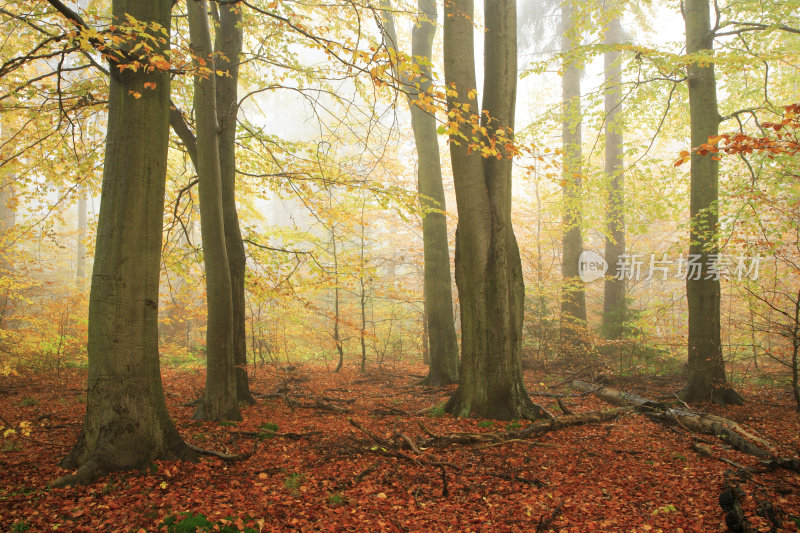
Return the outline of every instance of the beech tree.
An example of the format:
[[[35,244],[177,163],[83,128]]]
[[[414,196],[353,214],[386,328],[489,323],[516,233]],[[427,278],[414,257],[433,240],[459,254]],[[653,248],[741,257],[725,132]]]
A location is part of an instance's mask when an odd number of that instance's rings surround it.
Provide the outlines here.
[[[78,471],[53,482],[57,486],[78,483],[88,483],[110,471],[143,468],[156,459],[187,459],[196,455],[183,441],[167,412],[160,374],[158,346],[158,292],[169,125],[169,75],[165,69],[125,68],[126,63],[144,59],[135,56],[133,34],[125,36],[126,14],[149,26],[156,54],[163,54],[169,47],[168,37],[151,28],[162,28],[168,35],[172,2],[168,0],[141,2],[133,0],[112,0],[112,15],[125,44],[111,53],[118,61],[111,61],[107,136],[100,209],[89,308],[88,352],[89,366],[85,417],[80,437],[71,451],[61,462],[61,466]],[[143,92],[145,82],[152,88]]]
[[[562,30],[561,45],[564,56],[562,82],[562,134],[563,156],[562,188],[563,204],[562,254],[561,331],[561,349],[564,356],[570,359],[582,356],[587,348],[585,285],[579,276],[579,260],[583,247],[582,222],[582,149],[581,86],[580,82],[582,66],[574,50],[579,33],[575,9],[571,2],[563,1],[561,8],[561,24]]]
[[[605,86],[604,100],[605,108],[605,171],[607,181],[605,259],[609,266],[609,274],[605,277],[602,322],[602,334],[609,339],[617,339],[622,336],[626,310],[625,291],[625,278],[617,276],[620,257],[625,253],[625,220],[624,216],[625,202],[624,192],[623,107],[621,88],[622,76],[619,52],[609,49],[604,54]],[[611,46],[622,43],[623,36],[618,2],[606,6],[610,16],[605,36],[605,44]]]
[[[720,334],[720,282],[718,276],[709,275],[713,257],[719,252],[717,237],[719,218],[718,210],[719,162],[713,153],[702,154],[694,151],[690,161],[690,214],[691,220],[689,254],[697,258],[701,266],[696,276],[687,276],[686,287],[688,306],[688,380],[681,397],[687,401],[713,401],[720,404],[741,403],[743,399],[727,384]],[[710,137],[717,136],[721,119],[718,111],[714,65],[708,56],[712,54],[714,34],[710,25],[710,8],[708,0],[686,0],[683,11],[686,31],[686,51],[692,58],[687,67],[690,111],[691,142],[693,147],[707,144]]]
[[[226,248],[231,282],[231,293],[233,309],[233,358],[235,366],[237,400],[252,405],[255,401],[249,389],[247,366],[245,295],[245,280],[246,260],[236,201],[236,128],[239,106],[238,96],[239,66],[242,54],[243,30],[241,5],[220,2],[217,13],[218,24],[215,35],[216,69],[211,75],[216,77],[216,111],[219,119],[217,140],[219,154],[223,217]]]
[[[241,420],[236,389],[236,377],[233,356],[233,339],[234,335],[232,287],[225,237],[220,157],[217,135],[219,128],[217,117],[215,59],[212,53],[206,0],[188,0],[187,6],[192,52],[195,57],[194,107],[197,124],[197,166],[201,221],[201,231],[204,254],[208,317],[206,350],[207,360],[207,371],[205,393],[198,406],[194,418],[214,420]]]
[[[457,416],[473,416],[502,419],[544,417],[547,412],[529,399],[522,380],[520,353],[523,318],[524,285],[519,250],[511,222],[511,182],[513,147],[510,142],[513,136],[517,73],[516,4],[515,0],[498,0],[485,3],[485,24],[484,91],[482,108],[478,110],[474,53],[473,0],[453,0],[445,3],[444,38],[444,60],[448,110],[457,119],[450,125],[450,148],[459,217],[456,236],[455,272],[461,311],[462,345],[462,363],[458,388],[447,404],[445,410]],[[509,143],[498,142],[498,157],[483,158],[480,150],[468,144],[478,130],[490,141],[498,136],[508,137]]]
[[[243,31],[241,10],[239,5],[213,2],[211,7],[214,18],[217,22],[214,44],[214,69],[208,69],[206,75],[213,78],[214,97],[206,96],[202,101],[203,107],[211,106],[216,117],[216,129],[212,132],[216,139],[221,188],[222,213],[224,228],[225,252],[227,257],[231,296],[233,337],[231,348],[236,385],[235,389],[237,401],[249,404],[256,403],[249,390],[246,351],[246,319],[244,290],[246,261],[236,202],[236,125],[239,107],[238,94],[239,66],[242,50]],[[198,131],[192,132],[178,108],[172,107],[170,120],[173,130],[182,141],[196,169],[200,166],[197,147],[201,124],[198,119],[196,126]],[[210,36],[205,48],[210,49]],[[214,125],[209,119],[204,125]]]
[[[391,53],[395,75],[401,83],[406,94],[411,116],[418,162],[417,181],[422,210],[424,273],[424,317],[428,339],[430,362],[426,383],[432,386],[458,382],[459,370],[458,347],[453,315],[452,286],[446,216],[446,209],[435,115],[428,110],[422,108],[417,101],[421,94],[427,94],[432,86],[432,73],[431,69],[432,47],[436,31],[436,2],[432,0],[420,0],[418,4],[419,18],[412,31],[412,70],[399,70],[397,63],[399,48],[390,1],[384,0],[382,4],[385,22],[384,27],[389,46],[394,49]]]

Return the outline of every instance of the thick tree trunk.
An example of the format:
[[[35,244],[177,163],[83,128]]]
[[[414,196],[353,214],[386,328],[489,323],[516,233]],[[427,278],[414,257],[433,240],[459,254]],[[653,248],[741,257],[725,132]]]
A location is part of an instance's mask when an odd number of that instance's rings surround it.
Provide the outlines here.
[[[217,120],[215,66],[212,53],[206,0],[188,0],[187,7],[192,51],[196,58],[194,63],[196,70],[194,88],[194,105],[197,127],[198,167],[198,187],[201,221],[201,231],[206,279],[208,317],[206,342],[207,370],[205,393],[194,415],[195,419],[212,420],[237,420],[242,418],[238,406],[233,348],[233,306],[231,292],[231,280],[225,240],[222,200],[222,190],[218,138],[219,125]]]
[[[167,412],[160,376],[158,345],[158,297],[163,213],[169,125],[169,78],[167,73],[111,69],[108,128],[100,212],[90,300],[88,342],[89,370],[86,410],[82,432],[76,445],[61,463],[64,468],[77,469],[77,473],[55,481],[55,485],[88,483],[107,472],[145,467],[156,459],[178,459],[195,457],[179,435]],[[137,1],[133,0],[113,0],[112,9],[115,22],[124,26],[126,13],[143,22],[152,22],[169,29],[172,0]],[[155,89],[142,91],[145,82],[155,83]],[[130,91],[141,91],[141,98],[130,97]]]
[[[482,159],[479,151],[471,150],[465,140],[472,136],[468,114],[459,125],[460,133],[467,136],[451,135],[451,155],[459,216],[456,238],[456,280],[460,301],[462,332],[462,364],[458,389],[445,407],[447,411],[458,416],[473,416],[502,419],[544,417],[547,413],[529,399],[522,380],[520,359],[524,290],[520,258],[511,220],[511,155],[501,151],[501,159]],[[507,136],[513,132],[516,89],[516,2],[512,0],[498,0],[485,3],[485,83],[481,121],[491,139],[501,127]],[[447,85],[457,90],[448,94],[448,109],[452,111],[469,108],[470,113],[479,113],[477,108],[473,35],[473,1],[455,0],[445,2],[444,43],[445,76]]]
[[[243,32],[241,6],[222,3],[219,7],[219,26],[216,33],[215,51],[219,53],[216,69],[224,74],[216,77],[216,104],[220,123],[218,139],[222,190],[222,203],[226,249],[232,288],[233,322],[233,346],[236,375],[237,399],[251,405],[256,402],[250,392],[247,371],[246,345],[245,284],[246,257],[240,227],[236,203],[236,159],[235,142],[238,111],[238,84]]]
[[[588,343],[586,327],[586,309],[584,284],[579,275],[579,258],[583,249],[582,226],[582,191],[581,108],[580,79],[582,67],[570,53],[575,47],[577,27],[573,5],[565,0],[561,8],[562,26],[562,49],[566,54],[563,67],[562,90],[563,119],[562,124],[563,164],[562,187],[563,203],[562,228],[562,282],[560,331],[562,356],[568,360],[582,361],[588,352]]]
[[[397,76],[406,86],[418,160],[418,189],[422,211],[424,267],[424,305],[427,329],[430,364],[428,374],[424,382],[429,385],[440,385],[458,382],[459,372],[458,345],[454,322],[452,298],[452,285],[445,201],[436,120],[435,116],[414,104],[420,93],[426,93],[432,85],[431,61],[433,40],[435,36],[437,13],[435,0],[419,0],[418,8],[421,19],[412,29],[412,56],[417,70],[412,78],[407,73],[397,72]],[[385,28],[390,46],[399,48],[389,1],[384,0],[383,4],[385,16]]]
[[[619,280],[619,258],[625,253],[624,188],[623,131],[620,52],[606,50],[604,57],[606,85],[605,92],[605,171],[607,180],[605,257],[609,268],[604,284],[604,292],[602,326],[601,330],[606,339],[617,339],[622,337],[626,311],[625,292],[625,279],[621,275]],[[612,3],[609,7],[613,12],[606,34],[606,44],[613,45],[621,43],[623,36],[618,3]]]
[[[689,255],[698,258],[702,267],[697,276],[687,276],[688,323],[688,382],[681,395],[685,401],[713,401],[720,404],[741,403],[743,399],[727,384],[721,346],[720,329],[720,280],[709,276],[711,256],[718,253],[717,239],[718,219],[718,161],[712,158],[712,154],[702,155],[693,152],[691,158],[691,191],[690,210],[691,222]],[[691,135],[692,148],[708,142],[709,137],[717,135],[720,118],[717,107],[716,84],[713,62],[691,62],[688,67]],[[684,6],[684,14],[688,54],[712,51],[713,33],[710,28],[709,0],[687,0]]]

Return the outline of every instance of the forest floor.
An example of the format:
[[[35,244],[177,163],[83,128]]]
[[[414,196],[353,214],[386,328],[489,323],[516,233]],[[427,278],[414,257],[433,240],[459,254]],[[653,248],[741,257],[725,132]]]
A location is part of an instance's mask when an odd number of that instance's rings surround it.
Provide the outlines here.
[[[208,456],[197,463],[158,462],[145,472],[115,473],[90,486],[49,490],[46,485],[66,472],[55,465],[77,439],[84,409],[85,372],[72,371],[58,378],[35,374],[0,378],[0,425],[19,427],[20,422],[31,422],[30,435],[0,435],[0,531],[191,531],[202,523],[224,531],[488,531],[725,531],[725,525],[718,498],[725,482],[739,466],[758,466],[758,460],[729,448],[712,436],[700,436],[711,455],[695,452],[698,437],[678,427],[667,427],[632,411],[610,421],[563,428],[530,439],[430,447],[416,451],[391,444],[451,433],[494,433],[528,426],[526,421],[457,420],[440,412],[453,387],[428,388],[417,384],[425,367],[400,365],[364,373],[348,368],[335,375],[322,366],[300,365],[292,369],[262,368],[252,381],[252,390],[271,396],[243,410],[244,421],[232,425],[192,421],[193,407],[186,403],[200,394],[205,379],[201,370],[166,368],[162,371],[169,409],[184,439],[198,447],[236,454],[256,451],[249,458],[232,463]],[[800,451],[800,419],[786,390],[758,388],[744,391],[748,402],[740,407],[694,406],[729,418],[775,442],[782,455],[796,457]],[[800,474],[784,470],[753,474],[740,483],[744,512],[755,531],[770,531],[770,522],[757,513],[769,503],[782,526],[773,530],[796,531],[800,516]],[[560,380],[525,372],[530,393],[562,392],[565,406],[576,413],[610,409],[596,397],[553,386]],[[612,386],[656,399],[670,397],[682,384],[669,378],[616,380]],[[561,413],[553,397],[532,396],[554,413]]]

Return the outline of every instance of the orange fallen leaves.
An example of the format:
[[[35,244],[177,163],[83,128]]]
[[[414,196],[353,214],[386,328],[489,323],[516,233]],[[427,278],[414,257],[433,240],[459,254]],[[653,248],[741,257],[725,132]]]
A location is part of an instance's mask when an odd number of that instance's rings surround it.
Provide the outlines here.
[[[278,436],[263,439],[257,453],[247,461],[230,464],[207,458],[193,464],[158,461],[147,471],[112,474],[91,486],[45,491],[46,484],[62,473],[54,463],[69,447],[55,448],[32,441],[23,443],[18,450],[0,454],[0,531],[24,520],[33,530],[93,530],[160,531],[165,517],[186,511],[202,513],[216,524],[259,530],[335,531],[356,530],[389,531],[530,531],[560,507],[550,526],[553,531],[714,531],[724,527],[717,500],[727,463],[693,453],[691,436],[670,431],[640,415],[627,416],[609,423],[562,429],[531,442],[515,442],[488,448],[457,446],[424,449],[422,457],[456,464],[463,470],[446,469],[450,495],[443,497],[440,471],[370,451],[362,434],[349,425],[342,415],[310,408],[290,408],[282,398],[265,399],[244,411],[245,421],[232,426],[192,421],[192,407],[184,404],[203,386],[203,372],[165,368],[163,374],[169,408],[183,437],[198,446],[231,452],[249,451],[262,423],[277,424],[277,433],[322,431],[319,435],[294,440]],[[299,395],[356,400],[348,404],[351,416],[380,437],[400,431],[412,437],[423,436],[419,423],[434,433],[499,431],[513,422],[494,421],[491,428],[477,420],[459,420],[446,416],[377,416],[371,412],[380,403],[410,413],[445,400],[454,387],[427,388],[416,385],[423,367],[400,365],[364,375],[351,368],[335,375],[318,366],[302,365],[292,373],[275,368],[260,372],[252,383],[253,390],[267,393],[286,386]],[[0,394],[0,415],[33,419],[47,414],[47,425],[34,427],[33,439],[72,445],[80,428],[85,374],[69,372],[59,388],[51,385],[47,376],[0,376],[0,390],[7,388],[10,394]],[[725,414],[790,447],[800,446],[800,422],[790,408],[792,399],[785,391],[759,391],[760,402],[725,410]],[[800,516],[799,476],[784,472],[759,476],[757,484],[746,484],[745,510],[755,526],[760,525],[755,497],[767,498],[788,515]],[[588,395],[564,398],[575,412],[605,409],[601,401]],[[751,459],[715,443],[714,453],[748,465]],[[23,395],[37,398],[39,403],[22,411],[15,405]],[[527,375],[532,391],[551,381],[545,376]]]

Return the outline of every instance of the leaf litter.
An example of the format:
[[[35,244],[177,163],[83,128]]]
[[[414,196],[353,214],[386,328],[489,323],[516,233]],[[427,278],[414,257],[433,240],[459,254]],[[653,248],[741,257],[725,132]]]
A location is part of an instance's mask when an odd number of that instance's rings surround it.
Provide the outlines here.
[[[59,378],[33,374],[0,378],[0,425],[11,429],[29,421],[31,434],[11,433],[0,441],[0,530],[5,531],[501,531],[726,531],[719,495],[739,467],[758,467],[758,460],[712,440],[654,422],[631,410],[604,422],[560,428],[535,437],[498,440],[495,435],[524,431],[530,422],[455,419],[441,410],[455,386],[433,388],[418,385],[425,367],[399,364],[363,374],[354,368],[331,374],[324,366],[310,365],[259,370],[250,383],[260,401],[244,410],[244,421],[233,424],[192,421],[193,406],[186,399],[198,397],[205,379],[202,371],[164,367],[162,373],[169,410],[183,437],[194,446],[230,454],[253,454],[242,461],[227,462],[210,456],[195,463],[157,461],[147,471],[114,473],[90,486],[48,490],[49,483],[66,472],[56,464],[76,440],[83,422],[85,374],[74,370]],[[779,469],[738,480],[743,510],[753,531],[796,531],[800,520],[800,474]],[[746,391],[747,404],[735,407],[701,406],[703,410],[732,419],[772,441],[792,457],[800,453],[800,419],[786,390],[760,388]],[[609,409],[599,398],[560,387],[563,403],[576,414]],[[681,384],[663,380],[633,380],[620,386],[650,396],[670,396]],[[530,392],[551,394],[542,375],[525,373]],[[560,412],[554,396],[536,396],[554,413]],[[446,435],[473,435],[471,443],[449,442]]]

